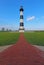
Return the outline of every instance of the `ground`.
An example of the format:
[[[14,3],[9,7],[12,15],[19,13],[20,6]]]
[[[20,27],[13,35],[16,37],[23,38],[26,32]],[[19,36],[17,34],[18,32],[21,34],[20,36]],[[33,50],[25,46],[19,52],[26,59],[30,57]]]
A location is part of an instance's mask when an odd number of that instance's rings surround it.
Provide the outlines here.
[[[24,33],[20,34],[20,37],[17,43],[14,45],[6,49],[2,52],[0,54],[0,65],[44,65],[44,52],[33,46],[26,41],[23,34]]]

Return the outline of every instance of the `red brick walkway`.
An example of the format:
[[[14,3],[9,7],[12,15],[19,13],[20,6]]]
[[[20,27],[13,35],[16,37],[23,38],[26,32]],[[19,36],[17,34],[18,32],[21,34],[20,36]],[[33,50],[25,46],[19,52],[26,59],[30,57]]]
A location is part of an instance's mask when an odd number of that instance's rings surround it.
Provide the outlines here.
[[[44,65],[44,56],[43,52],[38,49],[35,47],[34,47],[28,43],[27,42],[25,39],[23,34],[20,34],[20,37],[17,43],[15,43],[17,44],[10,47],[4,51],[0,54],[0,65]]]

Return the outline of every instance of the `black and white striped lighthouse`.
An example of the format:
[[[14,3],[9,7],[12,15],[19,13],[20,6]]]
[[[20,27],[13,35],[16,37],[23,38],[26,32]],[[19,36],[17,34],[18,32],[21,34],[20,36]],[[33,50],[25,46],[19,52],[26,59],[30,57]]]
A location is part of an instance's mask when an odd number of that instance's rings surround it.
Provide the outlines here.
[[[24,32],[24,27],[23,16],[23,12],[24,10],[22,6],[20,8],[20,25],[19,32]]]

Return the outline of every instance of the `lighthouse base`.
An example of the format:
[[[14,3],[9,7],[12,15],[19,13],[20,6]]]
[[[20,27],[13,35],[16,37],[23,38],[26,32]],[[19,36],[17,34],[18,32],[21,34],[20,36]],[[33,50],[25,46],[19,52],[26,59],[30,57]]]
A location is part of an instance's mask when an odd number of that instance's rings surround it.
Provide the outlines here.
[[[19,31],[20,32],[24,32],[24,27],[20,26]]]
[[[24,32],[24,30],[19,30],[19,32]]]

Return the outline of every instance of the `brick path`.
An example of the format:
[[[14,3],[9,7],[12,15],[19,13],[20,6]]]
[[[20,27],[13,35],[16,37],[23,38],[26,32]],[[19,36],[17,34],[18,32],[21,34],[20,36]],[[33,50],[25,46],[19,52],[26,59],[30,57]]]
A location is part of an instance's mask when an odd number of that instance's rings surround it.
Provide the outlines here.
[[[12,46],[0,53],[0,65],[44,65],[44,52],[41,51],[37,48],[28,43],[24,37],[23,33],[21,34],[20,35],[18,42],[14,45]]]

